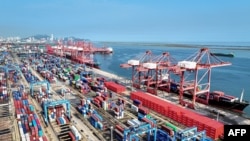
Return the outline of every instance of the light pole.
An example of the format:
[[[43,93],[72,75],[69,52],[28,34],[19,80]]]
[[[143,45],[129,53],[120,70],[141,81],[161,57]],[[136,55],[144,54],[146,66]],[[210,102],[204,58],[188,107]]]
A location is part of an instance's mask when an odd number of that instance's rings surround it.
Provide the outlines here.
[[[113,141],[113,126],[110,127],[111,131],[111,141]]]

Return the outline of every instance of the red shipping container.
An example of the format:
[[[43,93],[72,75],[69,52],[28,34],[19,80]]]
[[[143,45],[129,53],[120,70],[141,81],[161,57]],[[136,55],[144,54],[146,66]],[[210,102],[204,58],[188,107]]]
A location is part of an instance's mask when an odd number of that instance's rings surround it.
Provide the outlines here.
[[[115,128],[119,130],[121,132],[125,131],[124,130],[120,125],[116,125]]]
[[[131,92],[131,96],[130,97],[132,100],[137,99],[142,101],[144,106],[145,106],[158,112],[175,120],[180,121],[185,125],[191,127],[191,126],[195,126],[200,130],[206,130],[210,136],[210,137],[214,139],[218,137],[221,132],[221,125],[224,125],[219,122],[215,121],[217,123],[213,123],[215,124],[218,123],[218,127],[214,129],[213,126],[214,125],[207,124],[212,121],[214,121],[212,119],[205,117],[194,112],[186,109],[184,109],[178,106],[173,104],[154,96],[143,92],[138,91],[136,92]],[[165,113],[162,112],[164,111]]]
[[[75,137],[71,131],[70,130],[69,135],[72,141],[75,141]]]
[[[59,117],[58,119],[57,117],[56,121],[59,126],[60,124]]]
[[[48,141],[47,137],[45,136],[41,137],[43,138],[43,141]]]
[[[161,129],[165,131],[171,136],[175,135],[174,134],[174,131],[170,128],[167,126],[163,125],[162,124]]]
[[[64,118],[67,124],[68,122],[69,124],[69,121],[67,117],[65,115]]]

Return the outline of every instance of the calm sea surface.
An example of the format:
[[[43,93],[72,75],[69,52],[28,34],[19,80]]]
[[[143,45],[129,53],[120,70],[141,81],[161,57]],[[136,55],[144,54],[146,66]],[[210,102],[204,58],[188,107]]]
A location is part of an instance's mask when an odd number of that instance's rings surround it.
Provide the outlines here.
[[[219,43],[221,44],[215,43],[211,43],[195,44],[195,46],[187,48],[185,45],[176,47],[173,45],[163,45],[165,46],[154,44],[156,45],[148,45],[116,43],[107,43],[106,45],[112,47],[114,52],[112,55],[95,55],[96,59],[101,63],[101,69],[105,71],[113,73],[126,78],[131,79],[131,69],[126,69],[120,68],[120,64],[125,63],[129,60],[134,58],[140,54],[144,54],[147,50],[151,50],[154,55],[159,55],[164,52],[169,52],[173,58],[175,58],[178,62],[185,59],[192,55],[200,49],[198,48],[205,46],[209,48],[211,52],[217,52],[228,53],[232,52],[235,54],[235,58],[222,57],[218,57],[224,61],[231,62],[232,65],[224,67],[220,67],[212,69],[211,84],[211,90],[218,90],[223,91],[228,94],[239,97],[244,88],[244,99],[250,101],[250,43]],[[250,114],[250,105],[243,111],[249,116]]]

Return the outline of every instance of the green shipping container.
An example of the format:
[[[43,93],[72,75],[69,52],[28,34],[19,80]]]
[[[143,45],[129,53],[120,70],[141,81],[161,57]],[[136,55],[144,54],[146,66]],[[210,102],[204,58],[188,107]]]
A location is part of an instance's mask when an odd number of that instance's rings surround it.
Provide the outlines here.
[[[76,74],[74,76],[74,81],[79,81],[80,79],[80,75]]]
[[[151,117],[151,115],[149,114],[145,116],[150,119]]]
[[[170,127],[171,128],[175,131],[178,131],[179,129],[179,128],[172,124],[168,122],[166,122],[166,126]]]

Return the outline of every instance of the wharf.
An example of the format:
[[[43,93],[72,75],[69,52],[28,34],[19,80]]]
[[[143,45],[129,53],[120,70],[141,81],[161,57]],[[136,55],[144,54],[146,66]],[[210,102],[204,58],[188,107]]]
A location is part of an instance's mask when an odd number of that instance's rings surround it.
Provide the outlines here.
[[[244,117],[230,111],[221,109],[219,108],[206,105],[198,103],[196,103],[196,110],[193,110],[198,113],[214,119],[216,120],[218,115],[218,120],[223,123],[229,125],[250,125],[250,120]],[[126,79],[122,77],[120,77],[114,74],[97,69],[93,68],[87,68],[88,71],[92,71],[97,75],[111,79],[126,86],[128,88],[132,87],[131,86],[131,80]],[[175,94],[165,92],[161,91],[162,94],[157,95],[167,101],[175,104],[178,105],[178,96]],[[127,90],[127,91],[125,94],[129,95],[131,91],[129,90]],[[216,112],[216,113],[213,112],[217,111]]]

